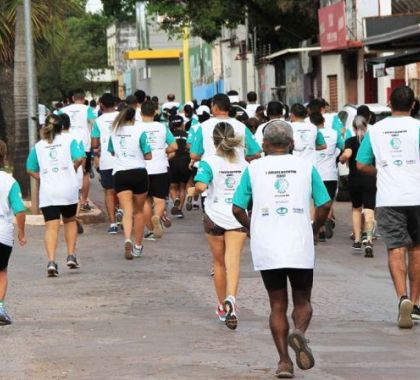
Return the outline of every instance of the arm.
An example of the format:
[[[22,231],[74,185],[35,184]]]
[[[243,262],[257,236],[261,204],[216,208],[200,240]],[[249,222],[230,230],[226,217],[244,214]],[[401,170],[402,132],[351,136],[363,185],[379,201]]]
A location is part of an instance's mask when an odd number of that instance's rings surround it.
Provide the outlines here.
[[[369,132],[365,136],[362,141],[356,158],[357,164],[357,169],[362,173],[368,175],[376,175],[377,171],[373,165],[374,159],[374,155]]]
[[[85,152],[81,148],[79,145],[76,140],[73,140],[70,147],[71,151],[71,156],[74,166],[75,172],[82,165],[83,165],[86,159],[86,157]]]
[[[325,150],[327,147],[327,145],[324,137],[322,133],[318,130],[317,131],[316,139],[315,143],[316,147],[315,149],[318,151],[319,150]]]
[[[166,148],[166,153],[169,154],[174,153],[176,152],[178,148],[178,144],[175,142],[171,144]]]
[[[32,148],[29,154],[26,164],[27,173],[32,177],[39,181],[40,177],[39,173],[40,169],[38,159],[37,157],[35,148]]]
[[[190,152],[190,156],[191,160],[196,161],[200,161],[202,156],[204,153],[204,148],[202,131],[202,127],[199,127],[197,131],[196,132],[194,140],[191,146]]]
[[[250,130],[246,127],[245,132],[245,142],[246,160],[249,162],[253,161],[252,160],[260,158],[262,150],[258,143],[256,141]]]
[[[233,214],[239,223],[249,230],[250,226],[250,221],[246,210],[252,198],[252,189],[250,177],[248,168],[246,168],[242,175],[240,183],[235,192],[233,200],[233,205],[232,210]]]
[[[352,155],[352,150],[350,148],[346,148],[339,158],[339,161],[343,164],[347,162],[348,162]]]
[[[213,172],[209,164],[205,161],[200,161],[198,169],[197,174],[194,179],[195,183],[196,181],[195,187],[188,188],[188,195],[195,198],[202,193],[207,190],[208,186],[213,180]]]
[[[234,216],[239,223],[247,229],[249,230],[250,228],[250,222],[248,214],[246,210],[239,207],[235,205],[233,205],[232,211]]]
[[[332,203],[327,190],[317,170],[313,166],[312,171],[312,196],[316,209],[315,214],[315,218],[313,224],[313,228],[314,236],[317,236],[320,228],[324,225],[329,213]]]
[[[91,137],[91,145],[93,149],[98,149],[100,145],[100,130],[96,122],[96,120],[93,125],[93,127]]]
[[[168,154],[176,152],[178,148],[178,143],[177,145],[176,140],[169,128],[166,128],[166,145],[167,143],[166,153]]]
[[[151,146],[150,146],[148,141],[147,134],[143,132],[140,137],[139,145],[142,152],[145,160],[151,160],[152,158],[152,151]],[[111,143],[111,138],[110,141]]]

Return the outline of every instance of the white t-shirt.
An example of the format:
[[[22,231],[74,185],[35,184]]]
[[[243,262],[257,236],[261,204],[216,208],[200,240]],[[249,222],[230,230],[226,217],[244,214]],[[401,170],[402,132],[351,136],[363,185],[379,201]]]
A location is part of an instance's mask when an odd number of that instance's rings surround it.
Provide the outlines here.
[[[376,205],[378,207],[395,206],[420,206],[420,157],[419,146],[420,122],[414,118],[408,117],[389,117],[377,123],[369,129],[369,136],[376,163],[377,172],[377,184],[378,188]]]
[[[63,108],[59,111],[65,113],[69,116],[71,129],[77,129],[80,136],[82,136],[85,152],[89,152],[91,149],[91,136],[90,129],[88,121],[88,109],[89,107],[83,104],[71,104]]]
[[[13,246],[14,237],[13,216],[13,212],[10,206],[9,201],[9,194],[13,186],[16,181],[11,175],[3,171],[0,171],[0,243],[1,243],[10,247]]]
[[[338,172],[336,160],[336,152],[338,139],[338,135],[337,131],[331,128],[320,128],[319,131],[323,134],[327,147],[325,150],[316,151],[316,167],[323,181],[338,181]]]
[[[108,150],[109,139],[111,135],[112,131],[112,125],[119,112],[115,112],[105,113],[103,114],[95,120],[95,124],[99,130],[101,149],[99,161],[99,166],[100,170],[109,170],[113,169],[115,159]]]
[[[264,130],[267,124],[271,122],[278,121],[285,121],[282,119],[273,119],[269,121],[258,126],[257,130],[255,131],[254,138],[259,145],[261,147],[262,147],[263,141],[263,136]]]
[[[261,105],[259,104],[248,103],[246,107],[246,112],[249,118],[255,117],[257,108]]]
[[[169,110],[175,107],[178,108],[180,104],[177,102],[173,101],[169,101],[165,103],[162,106],[162,110],[169,109]]]
[[[80,135],[78,130],[76,129],[72,129],[74,130],[69,130],[67,133],[65,132],[62,133],[63,136],[67,136],[71,141],[75,140],[82,150],[84,150],[83,141],[82,137]],[[83,168],[81,164],[77,169],[76,173],[78,185],[79,190],[81,190],[83,185]]]
[[[316,126],[310,123],[302,122],[292,122],[291,125],[293,130],[294,148],[293,154],[307,160],[313,164],[315,164],[316,160],[316,141],[318,130]]]
[[[39,197],[40,203],[40,207],[56,206],[63,205],[70,205],[78,203],[78,194],[79,186],[77,176],[71,154],[71,145],[73,141],[68,135],[59,134],[50,145],[46,140],[39,141],[35,146],[36,154],[39,166],[40,184]]]

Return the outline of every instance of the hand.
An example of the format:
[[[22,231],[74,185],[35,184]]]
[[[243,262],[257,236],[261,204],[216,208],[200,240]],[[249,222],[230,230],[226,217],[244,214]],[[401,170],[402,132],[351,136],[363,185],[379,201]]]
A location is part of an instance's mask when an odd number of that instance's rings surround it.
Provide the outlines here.
[[[25,235],[21,233],[18,233],[18,240],[20,245],[22,246],[26,245],[27,241]]]
[[[195,187],[190,187],[189,189],[188,187],[187,194],[189,196],[194,197],[195,193]]]
[[[191,170],[192,170],[194,166],[195,161],[193,161],[191,160],[188,167],[190,171]]]

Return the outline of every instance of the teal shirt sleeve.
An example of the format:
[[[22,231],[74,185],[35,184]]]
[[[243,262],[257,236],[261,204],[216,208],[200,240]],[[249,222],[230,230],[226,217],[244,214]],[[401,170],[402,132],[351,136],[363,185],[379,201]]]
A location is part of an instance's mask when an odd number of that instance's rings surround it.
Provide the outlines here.
[[[113,145],[112,138],[109,138],[108,146],[107,150],[112,154],[114,154],[115,153]]]
[[[89,120],[93,120],[97,118],[95,117],[97,117],[95,112],[93,108],[91,107],[89,107],[88,110],[87,119]]]
[[[10,206],[13,211],[14,215],[15,215],[26,210],[26,208],[23,202],[20,186],[19,186],[18,182],[15,182],[9,192],[8,199]]]
[[[70,148],[71,148],[71,157],[73,161],[86,157],[86,155],[83,148],[83,150],[82,151],[80,145],[76,140],[72,140]]]
[[[30,152],[27,160],[26,167],[28,171],[36,173],[40,171],[40,169],[38,159],[36,153],[35,147],[33,147]]]
[[[172,133],[169,129],[170,128],[166,128],[166,144],[168,145],[172,144],[176,141]]]
[[[341,150],[345,149],[344,148],[344,141],[342,137],[341,132],[338,132],[337,130],[337,147]]]
[[[247,209],[250,202],[252,198],[252,189],[250,177],[248,168],[246,168],[243,173],[241,179],[240,183],[235,192],[233,199],[233,205],[234,205],[243,209]]]
[[[340,119],[336,114],[333,118],[333,123],[332,128],[339,132],[341,136],[342,130],[344,127]]]
[[[317,142],[315,142],[317,146],[326,145],[326,142],[324,137],[322,133],[318,130],[317,129],[316,141]]]
[[[200,182],[208,185],[212,182],[213,178],[213,173],[211,168],[209,164],[205,161],[200,161],[198,169],[197,174],[194,179],[196,182]]]
[[[204,154],[204,147],[203,140],[202,127],[200,126],[197,131],[195,135],[195,137],[190,150],[191,153],[194,154],[201,156]]]
[[[261,147],[259,145],[256,141],[250,130],[246,126],[245,133],[245,144],[246,156],[254,156],[262,151]]]
[[[369,132],[367,132],[363,139],[359,148],[358,153],[356,157],[356,161],[362,164],[368,165],[372,165],[374,162],[374,155],[370,138],[370,136]]]
[[[96,122],[96,120],[93,125],[91,137],[94,138],[100,138],[100,130]]]
[[[192,145],[195,139],[195,134],[196,136],[195,129],[191,127],[188,132],[187,140],[187,144]]]
[[[148,141],[147,134],[144,132],[143,132],[140,137],[139,144],[140,148],[142,151],[144,155],[148,154],[152,152],[152,150],[150,146]]]
[[[312,170],[312,199],[313,197],[315,207],[319,207],[325,204],[331,200],[325,185],[315,167],[313,167]]]

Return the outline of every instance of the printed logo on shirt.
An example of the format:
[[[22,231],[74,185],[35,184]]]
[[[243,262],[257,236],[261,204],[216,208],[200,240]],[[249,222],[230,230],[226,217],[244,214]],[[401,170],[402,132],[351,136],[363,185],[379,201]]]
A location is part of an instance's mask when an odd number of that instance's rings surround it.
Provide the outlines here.
[[[225,180],[225,184],[226,188],[230,189],[234,188],[234,187],[236,183],[236,181],[234,177],[232,177],[228,176]]]
[[[288,209],[285,207],[281,207],[276,210],[277,214],[281,215],[282,216],[286,215],[288,213]]]
[[[120,139],[119,143],[121,148],[124,149],[127,147],[127,142],[125,138],[125,136],[122,136]]]
[[[264,216],[269,216],[269,209],[267,208],[262,208],[261,211],[261,215]]]
[[[226,198],[225,201],[226,204],[232,204],[233,202],[233,198]]]
[[[52,169],[53,173],[57,173],[59,170],[59,168],[55,167],[53,168]]]
[[[293,208],[293,213],[302,214],[304,213],[304,209],[302,208]]]
[[[395,166],[399,166],[403,165],[403,161],[401,160],[397,160],[393,161],[393,163]]]
[[[309,136],[308,134],[303,132],[303,133],[300,134],[300,138],[302,142],[307,143],[309,140]]]
[[[409,165],[415,165],[416,164],[416,160],[406,160],[406,164]]]
[[[278,193],[282,194],[286,192],[289,186],[289,185],[288,181],[284,178],[280,178],[276,180],[274,186]]]
[[[402,145],[402,141],[397,137],[393,137],[390,141],[390,144],[393,149],[396,150],[400,149],[401,145]]]
[[[56,160],[58,155],[58,153],[56,149],[54,148],[53,148],[49,150],[49,156],[51,160]]]

